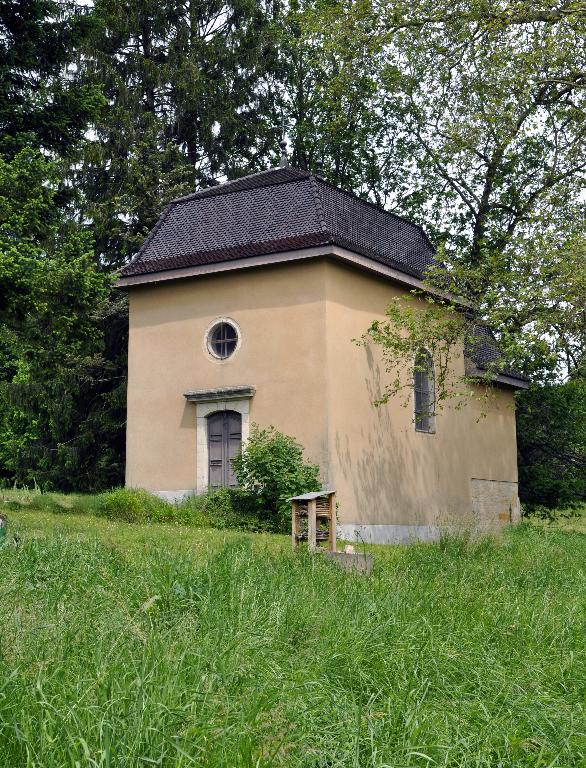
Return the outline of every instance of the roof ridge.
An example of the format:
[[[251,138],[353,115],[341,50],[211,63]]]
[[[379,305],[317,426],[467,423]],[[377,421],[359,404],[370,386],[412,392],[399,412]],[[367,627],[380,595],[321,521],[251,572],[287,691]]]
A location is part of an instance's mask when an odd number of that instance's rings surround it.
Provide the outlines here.
[[[140,259],[141,256],[158,232],[168,215],[172,207],[172,201],[166,205],[154,226],[139,249],[125,266],[126,267]]]
[[[313,194],[316,207],[316,210],[320,226],[323,232],[327,232],[327,228],[325,219],[325,215],[323,206],[317,185],[317,178],[314,174],[310,174],[309,177]]]
[[[230,194],[244,190],[240,189],[231,190],[225,188],[256,177],[263,177],[273,173],[281,173],[285,170],[293,173],[293,178],[288,178],[277,180],[272,184],[265,186],[274,186],[285,183],[290,183],[303,178],[309,178],[311,174],[306,171],[292,167],[288,167],[285,169],[278,167],[275,167],[243,176],[200,189],[187,195],[172,199],[170,205],[187,202],[202,196],[206,193],[214,192],[214,196],[222,194]]]

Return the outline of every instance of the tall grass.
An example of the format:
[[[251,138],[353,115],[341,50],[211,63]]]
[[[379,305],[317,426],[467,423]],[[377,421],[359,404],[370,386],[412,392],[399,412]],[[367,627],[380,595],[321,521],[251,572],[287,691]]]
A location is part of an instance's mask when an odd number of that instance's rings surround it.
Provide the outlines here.
[[[140,561],[95,541],[40,536],[0,548],[0,765],[12,767],[135,766],[297,766],[307,768],[410,766],[586,766],[586,658],[584,646],[586,536],[521,527],[499,542],[489,539],[465,542],[456,538],[377,554],[372,578],[345,573],[316,557],[253,548],[251,536],[243,536],[201,563],[181,553],[153,549]]]
[[[97,494],[66,494],[42,492],[38,489],[0,489],[0,510],[8,513],[19,512],[24,509],[57,514],[87,514],[105,518],[109,520],[136,523],[154,522],[203,527],[227,528],[255,532],[265,531],[284,532],[288,527],[277,514],[261,513],[254,499],[241,489],[219,488],[200,495],[189,496],[178,502],[169,502],[143,489],[121,487]]]

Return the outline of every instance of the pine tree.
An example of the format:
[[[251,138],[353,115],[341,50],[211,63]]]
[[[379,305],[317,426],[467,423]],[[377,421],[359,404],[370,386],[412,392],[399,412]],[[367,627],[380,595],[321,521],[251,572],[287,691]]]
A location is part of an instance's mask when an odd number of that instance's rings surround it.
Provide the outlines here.
[[[0,149],[7,156],[15,155],[24,145],[39,147],[52,152],[64,153],[82,137],[88,124],[102,104],[99,86],[80,82],[76,52],[85,36],[89,33],[93,20],[91,14],[77,11],[73,2],[59,2],[55,0],[4,0],[0,5],[0,134],[2,138]]]
[[[124,367],[126,327],[126,313],[121,296],[114,303],[109,295],[113,276],[96,267],[91,236],[73,223],[64,221],[58,199],[59,166],[33,148],[24,148],[9,161],[0,160],[0,476],[15,482],[67,490],[91,490],[120,482],[124,439]]]
[[[95,7],[96,30],[85,50],[84,72],[88,83],[101,83],[110,105],[95,126],[95,140],[83,147],[77,181],[82,190],[81,206],[96,235],[98,254],[105,264],[115,267],[125,262],[138,248],[166,202],[173,197],[213,183],[220,177],[231,178],[265,167],[267,154],[277,149],[278,122],[272,112],[273,95],[268,85],[277,65],[275,24],[278,14],[278,1],[232,0],[226,3],[209,0],[189,0],[179,3],[169,0],[133,0],[123,6],[114,0],[97,0]]]

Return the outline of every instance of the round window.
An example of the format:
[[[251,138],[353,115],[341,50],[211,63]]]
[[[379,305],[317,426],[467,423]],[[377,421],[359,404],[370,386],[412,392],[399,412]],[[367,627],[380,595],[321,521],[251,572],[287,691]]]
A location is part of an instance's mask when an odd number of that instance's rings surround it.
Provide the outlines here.
[[[208,337],[207,342],[210,353],[215,357],[221,359],[225,359],[231,356],[234,352],[238,344],[238,332],[235,326],[231,323],[225,320],[221,320],[212,326],[208,333]]]

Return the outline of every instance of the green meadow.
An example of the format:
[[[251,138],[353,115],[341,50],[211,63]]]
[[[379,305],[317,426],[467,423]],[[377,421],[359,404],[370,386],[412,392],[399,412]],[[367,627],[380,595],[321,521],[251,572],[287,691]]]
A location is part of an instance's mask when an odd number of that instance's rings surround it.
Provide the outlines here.
[[[76,512],[75,500],[65,513],[33,502],[16,506],[10,494],[3,496],[10,518],[8,538],[0,548],[0,766],[8,768],[130,768],[148,766],[351,768],[419,766],[586,767],[586,542],[582,518],[550,524],[523,524],[494,538],[451,537],[438,543],[374,549],[375,565],[371,578],[343,572],[317,556],[291,553],[288,537],[176,525],[123,523]]]

